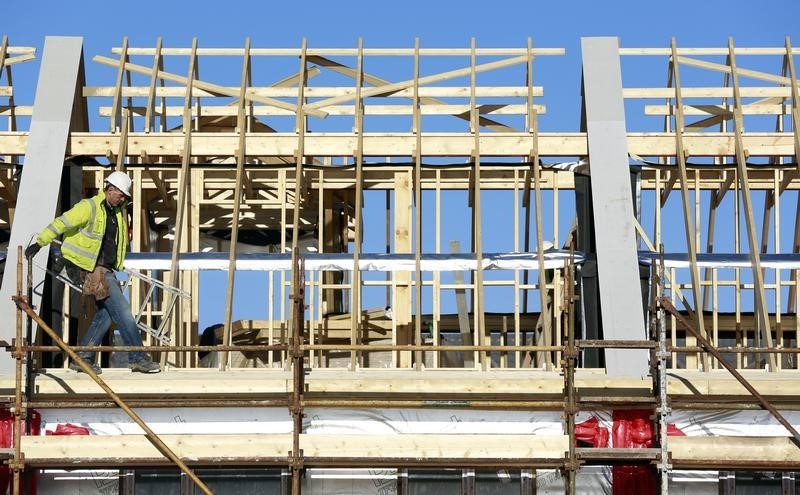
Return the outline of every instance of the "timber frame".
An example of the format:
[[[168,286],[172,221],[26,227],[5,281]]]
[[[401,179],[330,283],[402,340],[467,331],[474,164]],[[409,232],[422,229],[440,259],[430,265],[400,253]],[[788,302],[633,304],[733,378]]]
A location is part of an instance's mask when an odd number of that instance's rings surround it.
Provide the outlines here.
[[[77,187],[85,193],[98,190],[109,169],[128,171],[134,181],[132,252],[168,255],[168,269],[142,271],[193,295],[169,322],[169,345],[146,340],[168,370],[157,376],[135,376],[111,369],[102,376],[127,407],[165,407],[179,397],[187,407],[284,407],[294,416],[293,433],[261,438],[164,437],[173,458],[146,436],[130,437],[123,456],[103,454],[112,440],[22,436],[6,456],[18,482],[24,470],[65,466],[76,460],[95,466],[149,466],[196,458],[187,465],[269,465],[287,468],[296,494],[304,468],[353,466],[485,468],[563,469],[567,489],[575,491],[575,474],[583,464],[657,464],[663,474],[674,468],[800,471],[796,444],[788,436],[735,442],[733,438],[663,437],[659,448],[617,452],[574,448],[574,416],[579,410],[650,409],[657,426],[672,408],[747,409],[752,392],[776,410],[799,410],[800,308],[800,84],[794,66],[800,51],[787,36],[785,47],[768,48],[690,48],[673,41],[665,48],[618,48],[624,63],[657,63],[667,82],[628,88],[624,64],[622,75],[629,166],[636,179],[635,227],[639,247],[650,259],[648,320],[634,337],[608,343],[582,339],[575,318],[577,262],[572,196],[590,155],[586,130],[578,132],[579,109],[569,130],[553,130],[563,109],[550,102],[539,66],[546,57],[548,70],[563,62],[564,49],[526,45],[514,48],[424,48],[419,41],[407,48],[313,48],[304,41],[299,48],[232,48],[178,47],[131,47],[126,38],[109,55],[87,56],[87,80],[80,90],[81,108],[88,109],[92,130],[69,132],[64,170],[79,170]],[[565,411],[564,434],[556,437],[468,436],[393,439],[394,451],[302,433],[302,411],[308,407],[441,407],[444,402],[471,409]],[[16,370],[2,376],[4,395],[20,422],[29,409],[113,406],[93,381],[68,371],[51,339],[22,336],[23,286],[18,286],[18,323],[1,329]],[[13,230],[18,184],[24,168],[33,105],[21,104],[10,70],[25,70],[35,58],[34,48],[13,46],[2,37],[0,61],[0,230]],[[200,272],[181,268],[181,260],[210,246],[227,256],[226,296],[215,369],[200,368],[199,347]],[[267,271],[266,319],[234,320],[235,281],[244,250],[291,256],[290,269]],[[580,366],[581,351],[607,346],[648,352],[651,368],[646,376],[613,377]],[[462,250],[479,261],[494,252],[531,254],[536,268],[423,271],[425,260]],[[74,306],[65,294],[60,317],[35,320],[69,344],[75,342]],[[368,271],[359,264],[375,253],[413,257],[413,269]],[[326,271],[307,268],[314,251],[320,256],[346,253],[354,261],[352,270]],[[571,254],[559,268],[544,268],[545,254],[555,248]],[[143,308],[144,323],[155,329],[162,321],[158,302]],[[744,379],[733,379],[711,355],[718,349]],[[463,228],[464,238],[453,244],[451,222]],[[144,291],[134,282],[130,299],[141,302]],[[724,253],[737,263],[714,262]],[[679,252],[681,264],[664,261]],[[146,392],[158,381],[159,394]]]

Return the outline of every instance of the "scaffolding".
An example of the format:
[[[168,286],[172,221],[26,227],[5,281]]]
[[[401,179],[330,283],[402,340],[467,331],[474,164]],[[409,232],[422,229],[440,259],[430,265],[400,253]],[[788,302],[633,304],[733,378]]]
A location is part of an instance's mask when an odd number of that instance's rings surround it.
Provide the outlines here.
[[[598,82],[606,75],[585,58],[583,108],[562,108],[546,99],[553,65],[563,64],[564,49],[527,46],[519,48],[423,48],[314,48],[216,48],[186,48],[121,46],[92,57],[92,70],[80,71],[72,114],[93,114],[82,130],[72,122],[64,150],[66,182],[84,194],[98,189],[108,168],[127,171],[134,179],[133,246],[127,269],[192,297],[173,298],[175,318],[167,291],[148,290],[133,278],[128,291],[147,328],[146,345],[168,370],[157,376],[138,377],[110,368],[96,383],[66,368],[73,350],[128,351],[120,346],[75,347],[78,321],[71,296],[48,287],[44,296],[61,316],[38,315],[20,281],[40,276],[9,253],[18,268],[17,327],[3,333],[16,366],[3,379],[14,426],[13,450],[5,452],[17,491],[24,473],[81,463],[88,467],[178,465],[204,493],[212,490],[191,470],[215,465],[275,467],[284,470],[282,490],[299,494],[308,469],[368,467],[394,469],[396,491],[408,493],[408,469],[461,469],[465,493],[473,493],[480,470],[515,470],[521,493],[535,493],[538,470],[560,469],[566,492],[579,492],[578,474],[583,466],[643,466],[666,494],[672,470],[719,471],[720,486],[730,470],[798,472],[797,397],[800,249],[798,82],[793,63],[800,52],[787,37],[785,48],[698,48],[622,48],[613,41],[611,60],[621,66],[619,91]],[[154,433],[140,417],[145,434],[74,437],[24,435],[32,411],[84,408],[165,409],[178,403],[187,408],[215,408],[224,417],[237,407],[286,410],[292,428],[258,435]],[[559,434],[403,434],[341,435],[309,432],[308,410],[392,409],[563,413]],[[34,129],[18,130],[36,110],[15,102],[10,65],[34,59],[32,48],[11,46],[5,38],[0,51],[1,97],[8,130],[0,131],[2,228],[13,231],[19,178],[37,175],[23,166]],[[678,411],[750,411],[761,407],[776,419],[782,432],[764,436],[675,436],[668,431]],[[579,445],[581,412],[602,414],[641,410],[652,437],[638,448]],[[227,270],[223,317],[210,345],[200,345],[202,273]],[[246,270],[264,275],[264,318],[234,319],[235,281]],[[603,210],[597,177],[621,172],[631,218]],[[595,126],[608,120],[598,89],[621,106],[622,149]],[[627,231],[636,245],[630,256],[607,257],[600,229]],[[640,274],[623,280],[642,300],[615,301],[605,272],[611,265]],[[631,87],[625,83],[650,63],[666,71],[667,84]],[[580,131],[553,131],[554,112],[586,115]],[[584,56],[594,50],[607,57],[608,39],[585,39]],[[624,307],[642,308],[643,318],[609,315]],[[24,336],[24,311],[40,330]],[[626,163],[607,166],[604,158],[622,152]],[[124,453],[107,452],[122,441]]]

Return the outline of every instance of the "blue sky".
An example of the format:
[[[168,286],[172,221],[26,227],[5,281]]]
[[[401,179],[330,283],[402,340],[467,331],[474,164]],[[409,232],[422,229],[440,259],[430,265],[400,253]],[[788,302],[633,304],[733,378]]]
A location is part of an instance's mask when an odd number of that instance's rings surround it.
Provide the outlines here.
[[[621,37],[624,46],[665,46],[671,36],[677,36],[680,43],[691,46],[722,45],[727,36],[734,36],[739,45],[781,44],[785,35],[797,34],[800,5],[794,0],[768,0],[760,1],[724,0],[652,2],[629,0],[600,2],[587,0],[565,1],[516,1],[496,2],[412,0],[400,2],[361,1],[245,2],[150,1],[120,2],[46,0],[34,2],[5,0],[0,31],[9,35],[14,43],[41,45],[43,35],[81,35],[86,37],[87,51],[94,53],[116,44],[124,34],[135,44],[152,44],[156,36],[163,36],[168,45],[188,44],[194,35],[206,46],[241,46],[244,36],[252,36],[254,46],[298,46],[304,36],[315,46],[353,46],[357,37],[364,37],[366,45],[392,47],[412,44],[414,36],[420,36],[423,45],[448,47],[466,45],[474,35],[483,46],[514,46],[533,35],[536,45],[565,47],[576,57],[580,36],[612,35]]]
[[[542,130],[578,131],[580,94],[580,38],[586,36],[619,36],[622,47],[667,47],[674,35],[680,46],[725,47],[730,35],[738,46],[783,46],[787,34],[796,46],[800,43],[800,0],[730,0],[650,2],[645,0],[548,2],[538,1],[477,2],[471,1],[423,1],[383,2],[378,1],[230,2],[141,1],[131,2],[45,0],[36,2],[5,0],[0,19],[0,35],[8,35],[11,44],[42,48],[45,35],[83,35],[88,72],[101,69],[88,60],[98,54],[109,56],[111,47],[120,46],[123,36],[128,36],[130,46],[153,46],[160,35],[168,47],[188,46],[195,35],[202,47],[241,47],[249,35],[254,47],[298,47],[305,37],[310,47],[355,47],[360,36],[366,47],[412,47],[416,36],[423,47],[468,47],[473,36],[479,47],[523,47],[531,36],[535,46],[566,48],[566,56],[557,61],[543,60],[537,63],[537,77],[545,89],[549,113],[541,119]],[[245,301],[237,307],[233,317],[263,317],[263,303],[238,297],[239,293],[257,294],[262,287],[250,275],[239,278],[236,298]],[[200,328],[222,318],[218,297],[205,290],[201,298],[202,309]],[[224,273],[210,274],[209,285],[225,284]],[[661,63],[654,78],[661,85],[666,78],[666,67]],[[14,85],[21,88],[25,81],[17,77]],[[216,83],[215,76],[204,75]],[[643,79],[653,74],[640,74]]]

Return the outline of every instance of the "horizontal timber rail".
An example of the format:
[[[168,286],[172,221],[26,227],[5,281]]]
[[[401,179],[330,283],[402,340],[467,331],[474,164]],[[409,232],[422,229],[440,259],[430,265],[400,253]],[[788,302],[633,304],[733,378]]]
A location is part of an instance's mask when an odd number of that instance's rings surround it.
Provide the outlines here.
[[[321,351],[329,350],[378,352],[387,351],[414,351],[437,352],[477,351],[501,352],[505,353],[516,352],[543,352],[564,351],[566,347],[553,345],[437,345],[389,344],[304,344],[299,347],[304,351],[316,350]],[[171,345],[157,346],[85,346],[75,345],[70,348],[77,352],[124,352],[133,351],[178,352],[188,353],[197,352],[238,351],[247,352],[286,351],[291,347],[287,344],[262,345],[258,344],[243,344],[241,345]],[[576,349],[590,348],[653,349],[658,343],[649,341],[608,340],[575,340]],[[716,347],[717,351],[724,354],[756,354],[767,353],[790,354],[800,353],[800,347]],[[18,347],[24,352],[60,352],[61,348],[54,345],[24,345]],[[702,346],[681,346],[667,345],[667,351],[677,353],[695,353],[706,351]],[[16,346],[0,341],[0,346],[9,351]]]
[[[158,157],[179,156],[183,139],[182,135],[168,136],[129,132],[125,157],[136,158],[141,156]],[[248,156],[292,158],[298,138],[293,134],[248,134],[246,141]],[[541,157],[570,157],[587,155],[586,135],[581,133],[541,134],[537,135]],[[742,135],[745,147],[751,150],[751,156],[790,156],[795,152],[792,135],[784,133],[765,132]],[[71,155],[105,156],[108,151],[120,149],[120,136],[112,133],[76,133],[70,135],[67,152]],[[386,157],[388,149],[393,150],[391,156],[407,157],[414,154],[416,138],[413,134],[388,136],[365,134],[363,138],[364,156]],[[423,141],[424,155],[430,157],[470,156],[475,138],[467,133],[446,135],[429,135]],[[734,135],[687,135],[683,139],[694,157],[734,157],[736,152]],[[351,156],[356,136],[310,134],[305,138],[306,155],[320,157]],[[641,156],[658,157],[674,157],[674,133],[656,133],[646,136],[628,133],[628,152]],[[506,157],[526,155],[530,150],[530,142],[520,137],[528,133],[495,134],[481,136],[481,150],[485,155]],[[234,134],[198,133],[191,138],[191,156],[201,158],[218,155],[223,150],[235,148],[239,138]],[[0,147],[6,155],[24,156],[27,144],[27,135],[19,132],[16,136],[0,135]]]

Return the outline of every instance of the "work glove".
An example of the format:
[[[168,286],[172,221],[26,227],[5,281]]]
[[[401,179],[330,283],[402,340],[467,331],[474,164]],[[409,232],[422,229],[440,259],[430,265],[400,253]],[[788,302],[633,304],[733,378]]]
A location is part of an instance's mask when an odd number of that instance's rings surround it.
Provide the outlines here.
[[[36,255],[39,251],[41,247],[38,243],[34,242],[27,247],[24,252],[26,259],[30,259]]]

